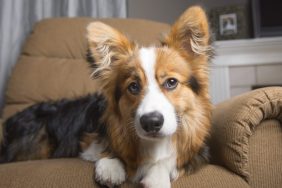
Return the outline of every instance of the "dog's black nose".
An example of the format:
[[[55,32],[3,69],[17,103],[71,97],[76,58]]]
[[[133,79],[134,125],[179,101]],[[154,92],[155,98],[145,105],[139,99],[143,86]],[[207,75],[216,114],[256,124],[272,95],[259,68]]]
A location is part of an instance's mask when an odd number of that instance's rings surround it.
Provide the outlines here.
[[[162,127],[164,120],[164,118],[162,114],[156,111],[154,112],[148,113],[141,116],[140,118],[140,122],[142,127],[146,132],[150,133],[154,133],[159,131]]]

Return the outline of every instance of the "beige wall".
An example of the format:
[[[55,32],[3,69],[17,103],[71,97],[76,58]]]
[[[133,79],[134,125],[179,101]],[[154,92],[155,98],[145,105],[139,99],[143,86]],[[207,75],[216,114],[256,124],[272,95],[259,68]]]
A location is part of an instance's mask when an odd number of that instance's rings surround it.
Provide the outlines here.
[[[127,13],[129,18],[140,18],[152,20],[169,23],[173,23],[184,10],[189,6],[197,4],[202,6],[207,9],[214,8],[212,7],[224,6],[234,4],[239,4],[246,3],[249,1],[247,0],[127,0],[128,2],[128,13]]]

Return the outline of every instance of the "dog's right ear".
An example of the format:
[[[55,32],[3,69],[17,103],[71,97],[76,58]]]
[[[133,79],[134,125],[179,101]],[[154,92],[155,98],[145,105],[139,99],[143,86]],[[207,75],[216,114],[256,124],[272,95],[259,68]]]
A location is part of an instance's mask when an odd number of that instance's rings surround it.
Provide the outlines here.
[[[109,72],[111,70],[115,63],[125,61],[132,55],[135,47],[134,43],[130,42],[123,34],[111,27],[101,22],[91,22],[87,27],[87,35],[88,43],[89,47],[90,57],[94,59],[95,63],[95,69],[91,76],[95,77],[100,76],[105,72]]]

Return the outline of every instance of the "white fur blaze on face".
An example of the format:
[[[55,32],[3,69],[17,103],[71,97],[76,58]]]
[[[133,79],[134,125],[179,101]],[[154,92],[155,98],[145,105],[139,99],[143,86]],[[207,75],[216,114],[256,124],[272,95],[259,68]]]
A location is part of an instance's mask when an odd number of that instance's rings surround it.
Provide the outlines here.
[[[147,133],[141,126],[140,119],[143,115],[148,114],[153,112],[157,112],[163,116],[163,124],[161,128],[157,133],[157,137],[163,137],[168,136],[172,134],[176,131],[177,125],[177,120],[175,110],[173,106],[162,92],[158,83],[156,79],[156,74],[155,70],[156,64],[156,48],[141,48],[139,53],[139,57],[141,65],[144,71],[147,80],[147,84],[148,85],[144,86],[145,91],[145,95],[138,108],[137,113],[135,119],[135,124],[137,133],[140,137],[150,139],[151,137]]]

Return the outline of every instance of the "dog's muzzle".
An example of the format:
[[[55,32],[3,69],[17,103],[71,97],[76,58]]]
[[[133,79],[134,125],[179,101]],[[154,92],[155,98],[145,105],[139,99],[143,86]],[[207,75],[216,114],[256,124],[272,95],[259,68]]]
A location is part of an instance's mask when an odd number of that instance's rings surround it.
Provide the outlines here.
[[[162,127],[164,122],[164,118],[162,114],[156,111],[148,113],[147,113],[141,116],[140,119],[140,123],[142,128],[148,133],[157,133]]]

